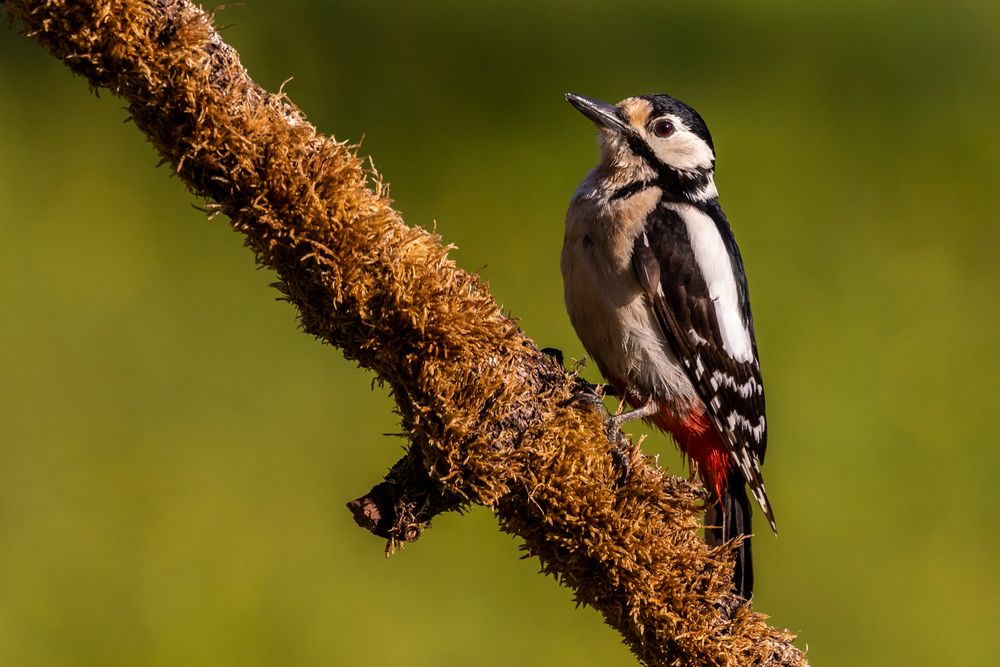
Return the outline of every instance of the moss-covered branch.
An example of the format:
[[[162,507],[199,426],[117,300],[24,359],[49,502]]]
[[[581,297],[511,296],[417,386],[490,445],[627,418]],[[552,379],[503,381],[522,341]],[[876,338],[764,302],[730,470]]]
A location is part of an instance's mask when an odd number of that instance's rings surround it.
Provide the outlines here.
[[[415,539],[432,515],[474,502],[492,508],[504,530],[522,537],[527,552],[538,557],[545,571],[576,591],[577,600],[598,609],[646,665],[803,665],[805,660],[789,633],[767,627],[765,619],[729,593],[730,564],[724,551],[709,551],[698,535],[699,489],[652,466],[633,450],[631,477],[619,486],[600,414],[570,400],[575,381],[518,330],[475,277],[455,266],[438,236],[406,225],[382,193],[379,179],[346,145],[320,134],[285,97],[264,91],[251,80],[235,53],[213,29],[211,18],[186,0],[7,0],[5,9],[36,40],[80,75],[126,100],[133,120],[193,192],[227,215],[261,262],[276,271],[284,294],[298,308],[304,330],[337,346],[390,385],[412,448],[381,485],[352,505],[356,515],[370,529],[391,539]]]

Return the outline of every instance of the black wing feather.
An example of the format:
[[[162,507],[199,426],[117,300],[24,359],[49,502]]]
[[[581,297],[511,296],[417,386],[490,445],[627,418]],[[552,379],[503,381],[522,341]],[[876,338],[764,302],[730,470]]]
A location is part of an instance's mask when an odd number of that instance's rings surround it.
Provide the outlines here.
[[[721,327],[707,283],[698,266],[684,222],[674,209],[662,206],[650,215],[645,230],[636,241],[633,253],[633,267],[668,342],[683,364],[686,374],[699,393],[735,464],[749,483],[751,489],[773,526],[773,515],[767,501],[759,466],[764,457],[767,439],[764,396],[749,305],[748,292],[741,260],[727,221],[718,206],[704,210],[714,221],[729,251],[736,277],[741,309],[750,331],[754,360],[738,361],[725,352]]]

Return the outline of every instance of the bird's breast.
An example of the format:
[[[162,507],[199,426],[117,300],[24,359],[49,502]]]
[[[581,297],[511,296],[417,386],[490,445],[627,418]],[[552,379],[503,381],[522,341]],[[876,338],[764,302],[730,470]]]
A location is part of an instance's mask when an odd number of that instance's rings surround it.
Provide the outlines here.
[[[681,410],[685,410],[699,402],[695,390],[678,362],[632,269],[632,251],[636,238],[643,230],[646,217],[658,203],[659,192],[655,187],[634,195],[621,203],[595,198],[575,196],[568,212],[561,265],[563,276],[565,301],[572,324],[585,348],[607,379],[625,383],[629,388],[642,394],[667,400]]]
[[[647,219],[659,203],[662,192],[659,187],[649,186],[626,197],[614,198],[613,193],[628,183],[621,183],[615,179],[597,178],[598,174],[592,173],[580,186],[571,201],[566,220],[566,243],[577,242],[588,247],[607,269],[630,270],[632,253],[636,239],[645,227]]]

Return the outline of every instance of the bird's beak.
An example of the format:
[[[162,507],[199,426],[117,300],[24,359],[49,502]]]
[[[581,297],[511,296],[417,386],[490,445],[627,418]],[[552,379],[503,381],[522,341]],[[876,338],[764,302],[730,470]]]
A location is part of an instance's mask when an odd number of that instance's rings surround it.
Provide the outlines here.
[[[624,133],[629,130],[629,126],[621,110],[616,106],[594,99],[567,92],[566,97],[567,101],[588,118],[601,127]]]

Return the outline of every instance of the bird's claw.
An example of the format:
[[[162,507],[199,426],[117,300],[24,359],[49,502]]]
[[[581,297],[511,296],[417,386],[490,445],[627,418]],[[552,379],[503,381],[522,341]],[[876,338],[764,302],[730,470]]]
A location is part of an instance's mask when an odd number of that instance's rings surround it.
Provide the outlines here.
[[[606,412],[603,402],[604,398],[609,397],[620,397],[618,392],[611,384],[594,384],[586,382],[581,378],[577,377],[576,382],[579,389],[569,400],[570,404],[578,403],[582,402],[596,405]]]
[[[588,383],[580,382],[582,389],[571,396],[566,403],[568,405],[590,405],[605,417],[608,417],[607,410],[603,402],[603,395],[597,390],[597,386]]]
[[[613,415],[609,414],[603,402],[605,391],[611,385],[595,385],[580,381],[582,389],[569,399],[568,404],[583,404],[590,405],[601,414],[604,420],[606,437],[610,446],[610,454],[615,467],[618,473],[615,483],[616,487],[623,486],[631,474],[630,455],[631,445],[621,429],[622,422],[621,415]]]
[[[611,425],[606,427],[606,431],[609,435],[608,439],[611,446],[610,452],[613,464],[617,470],[618,474],[615,481],[616,488],[623,487],[628,480],[631,472],[630,455],[631,446],[624,434],[614,423],[612,417],[608,421]]]

